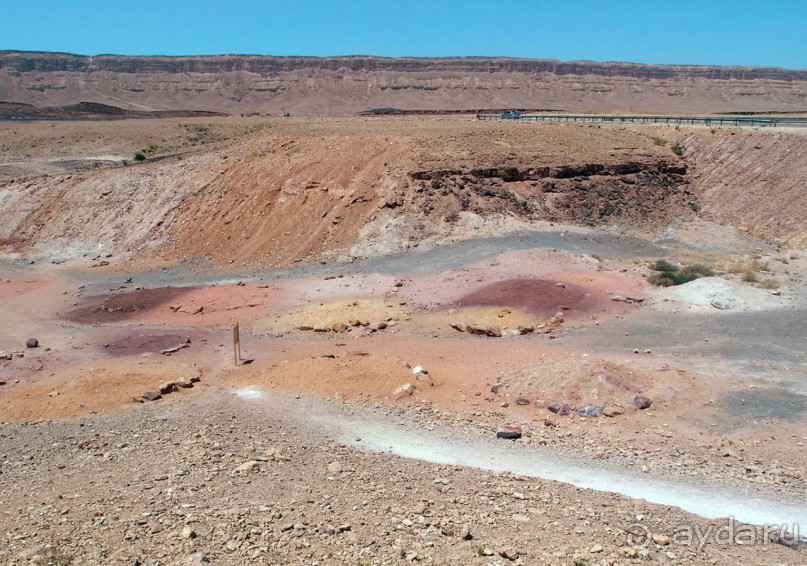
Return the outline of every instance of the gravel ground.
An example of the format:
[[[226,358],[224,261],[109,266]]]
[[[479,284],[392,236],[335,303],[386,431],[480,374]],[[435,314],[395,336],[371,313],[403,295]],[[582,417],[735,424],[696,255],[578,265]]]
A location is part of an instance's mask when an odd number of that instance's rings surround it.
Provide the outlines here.
[[[251,403],[223,391],[169,405],[151,403],[117,415],[1,426],[0,431],[0,498],[5,503],[0,518],[0,561],[9,564],[180,564],[208,562],[214,564],[393,564],[418,562],[428,564],[629,564],[641,561],[682,564],[797,564],[804,560],[804,552],[762,539],[760,531],[723,521],[709,521],[676,509],[554,482],[364,452],[330,440],[326,432],[259,403]],[[718,544],[708,537],[705,545],[681,533],[713,530],[721,526],[755,537],[755,544]]]

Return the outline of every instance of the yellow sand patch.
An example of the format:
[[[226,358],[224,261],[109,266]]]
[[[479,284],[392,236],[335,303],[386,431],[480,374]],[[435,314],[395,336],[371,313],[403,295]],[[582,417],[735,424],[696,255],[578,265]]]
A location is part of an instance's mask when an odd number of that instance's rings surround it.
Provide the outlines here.
[[[410,319],[412,312],[412,307],[398,302],[369,298],[367,299],[353,299],[311,304],[285,314],[259,319],[251,327],[254,332],[262,333],[302,331],[312,332],[315,327],[331,328],[336,324],[343,324],[354,331],[376,326],[383,321],[390,326],[394,326]]]

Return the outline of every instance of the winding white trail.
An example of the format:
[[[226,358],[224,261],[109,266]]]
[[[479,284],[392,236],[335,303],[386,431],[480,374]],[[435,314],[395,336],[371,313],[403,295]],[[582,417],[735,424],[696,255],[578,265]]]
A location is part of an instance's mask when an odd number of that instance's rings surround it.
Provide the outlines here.
[[[438,433],[391,422],[391,418],[360,407],[353,408],[349,413],[326,401],[268,393],[254,387],[237,390],[236,395],[247,400],[264,403],[281,418],[290,419],[302,426],[315,427],[318,432],[341,443],[361,449],[440,464],[464,466],[496,472],[511,472],[520,475],[568,483],[583,488],[616,493],[658,504],[674,506],[707,518],[732,517],[744,524],[785,526],[790,533],[807,533],[807,502],[781,496],[738,493],[715,483],[698,483],[654,477],[598,462],[573,458],[546,447],[462,435],[448,430]]]

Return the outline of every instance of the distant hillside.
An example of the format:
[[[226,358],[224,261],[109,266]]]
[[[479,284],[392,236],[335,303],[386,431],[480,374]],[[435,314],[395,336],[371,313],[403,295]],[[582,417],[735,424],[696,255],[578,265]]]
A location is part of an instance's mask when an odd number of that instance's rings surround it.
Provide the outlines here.
[[[350,114],[375,108],[418,110],[472,110],[484,108],[542,108],[570,111],[672,112],[687,113],[807,111],[807,70],[753,67],[659,66],[624,63],[567,62],[505,58],[477,58],[283,57],[235,55],[177,57],[84,56],[58,53],[0,51],[0,101],[46,106],[67,106],[86,101],[136,110],[197,110],[231,112],[292,112],[322,114]]]

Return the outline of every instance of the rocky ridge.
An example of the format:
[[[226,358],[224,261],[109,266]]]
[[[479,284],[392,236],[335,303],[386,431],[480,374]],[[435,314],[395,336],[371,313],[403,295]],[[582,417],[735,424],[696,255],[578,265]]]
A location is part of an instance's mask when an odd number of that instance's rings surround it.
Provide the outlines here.
[[[627,63],[470,57],[465,58],[289,57],[242,55],[190,56],[89,56],[58,53],[0,51],[0,100],[46,106],[68,105],[84,101],[114,104],[137,110],[206,110],[232,112],[275,112],[286,110],[311,113],[334,114],[387,107],[415,110],[446,110],[490,108],[492,99],[506,107],[547,108],[569,111],[677,111],[682,112],[805,111],[804,96],[807,71],[772,68],[669,65],[665,66]]]

